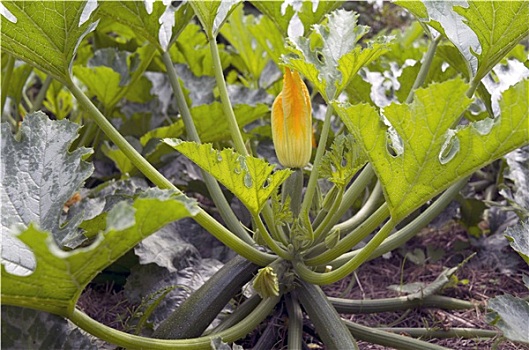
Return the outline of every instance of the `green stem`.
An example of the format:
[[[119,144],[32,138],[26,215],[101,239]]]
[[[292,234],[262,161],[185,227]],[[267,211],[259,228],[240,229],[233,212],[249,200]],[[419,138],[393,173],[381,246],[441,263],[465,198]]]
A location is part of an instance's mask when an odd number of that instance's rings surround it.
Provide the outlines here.
[[[301,198],[303,187],[303,170],[298,168],[294,170],[294,172],[285,182],[282,187],[283,193],[283,197],[282,199],[284,203],[288,195],[290,198],[290,204],[294,219],[299,216],[301,203]]]
[[[450,187],[431,204],[427,209],[411,222],[383,242],[373,253],[369,258],[370,260],[380,256],[401,246],[406,242],[417,234],[419,230],[428,225],[430,221],[437,217],[467,183],[468,177],[457,182]],[[341,266],[361,252],[361,249],[359,249],[345,254],[330,263],[334,267]]]
[[[363,222],[352,232],[340,240],[332,249],[326,250],[321,254],[315,257],[306,259],[305,264],[310,266],[323,265],[336,258],[349,250],[361,241],[389,217],[390,213],[387,205],[385,202],[380,208],[371,215],[368,219]]]
[[[49,74],[44,81],[40,90],[38,94],[32,104],[29,112],[33,112],[42,108],[42,104],[46,96],[47,91],[53,80],[53,78]]]
[[[215,335],[190,339],[172,340],[149,338],[133,335],[113,329],[94,320],[81,311],[74,309],[69,319],[83,330],[107,342],[129,349],[150,349],[154,350],[163,349],[201,349],[210,348],[210,343],[212,339],[219,337],[225,342],[233,342],[245,336],[258,326],[268,315],[274,308],[281,297],[272,297],[263,300],[244,320],[234,326]]]
[[[449,350],[447,348],[405,336],[381,330],[376,328],[364,326],[350,321],[342,319],[345,325],[353,335],[357,339],[366,341],[372,343],[381,345],[396,349],[409,350]]]
[[[366,202],[358,212],[353,216],[347,220],[338,224],[334,226],[334,229],[339,230],[343,236],[351,232],[359,225],[366,220],[369,215],[373,213],[379,201],[382,196],[382,187],[380,181],[377,182],[371,194]]]
[[[361,249],[353,258],[337,269],[333,271],[325,273],[320,273],[313,271],[299,261],[294,262],[294,267],[299,276],[306,282],[320,285],[331,284],[347,276],[355,270],[364,262],[368,259],[375,250],[389,235],[397,223],[391,218],[368,243],[368,244]]]
[[[230,230],[247,243],[253,245],[255,243],[244,228],[234,213],[231,207],[227,201],[218,183],[215,178],[205,171],[201,170],[202,176],[215,205],[219,210],[220,215]],[[168,52],[163,52],[162,56],[175,97],[189,138],[197,143],[202,143],[197,131],[190,111],[185,99],[183,91],[180,85],[178,75],[174,67],[170,56]]]
[[[339,208],[337,209],[332,221],[331,222],[333,225],[337,223],[340,218],[347,212],[358,198],[363,192],[375,175],[374,171],[371,164],[367,164],[352,184],[346,191],[343,197],[342,202]]]
[[[303,329],[303,316],[301,308],[296,296],[290,292],[285,298],[288,315],[288,349],[302,349]]]
[[[87,96],[71,81],[68,86],[73,95],[75,96],[81,105],[88,110],[89,114],[104,133],[131,161],[138,169],[143,174],[157,186],[163,189],[170,189],[179,194],[184,194],[166,178],[133,148],[128,142],[113,126],[95,106]],[[237,237],[201,208],[199,208],[199,212],[192,218],[198,223],[223,243],[247,259],[259,265],[264,266],[276,259],[275,256],[262,252]]]
[[[434,295],[423,298],[410,299],[408,296],[390,298],[374,299],[354,300],[330,297],[328,298],[338,312],[344,314],[364,314],[384,312],[392,312],[421,307],[426,308],[436,308],[448,310],[457,310],[474,309],[477,305],[474,303],[444,296]]]
[[[210,331],[206,330],[203,335],[215,335],[229,328],[238,323],[243,319],[253,310],[257,307],[262,300],[258,293],[249,298],[236,308],[236,310],[224,319],[217,327]]]
[[[239,153],[246,156],[250,154],[246,148],[230,101],[223,73],[218,47],[216,41],[216,37],[212,37],[209,42],[214,67],[214,71],[217,85],[222,104],[223,111],[228,123],[232,139],[234,143],[235,150]]]
[[[409,104],[413,101],[414,91],[423,85],[425,81],[432,63],[435,53],[437,47],[443,36],[439,35],[438,37],[431,42],[427,52],[424,57],[423,63],[421,67],[414,83],[406,99],[405,103]]]
[[[337,196],[334,200],[330,209],[328,213],[324,218],[320,225],[316,229],[314,232],[314,240],[316,243],[320,241],[325,237],[325,235],[333,224],[333,220],[337,215],[337,211],[339,207],[342,202],[343,195],[344,193],[343,188],[339,187]]]
[[[330,131],[331,119],[333,112],[332,106],[328,105],[322,130],[320,137],[318,146],[308,184],[306,190],[302,205],[301,211],[301,215],[305,215],[308,217],[310,208],[317,184],[317,180],[319,175],[319,169],[321,162],[322,157],[326,148],[327,139]]]
[[[470,86],[466,93],[466,95],[468,98],[472,98],[481,81],[482,80],[475,79],[475,76],[474,78],[471,82]]]
[[[489,330],[469,328],[452,328],[446,329],[424,328],[408,328],[402,327],[388,328],[379,328],[379,330],[389,332],[408,335],[414,338],[435,338],[439,339],[446,338],[493,338],[501,335],[501,333],[493,330]]]
[[[12,55],[8,55],[8,59],[5,72],[2,77],[3,78],[1,88],[1,103],[0,107],[1,107],[0,113],[3,114],[8,91],[9,84],[11,83],[11,76],[13,72],[14,67],[15,59]]]
[[[271,237],[262,220],[259,215],[254,215],[253,217],[260,235],[263,239],[269,248],[280,257],[286,260],[292,260],[292,255],[279,246],[277,242]]]

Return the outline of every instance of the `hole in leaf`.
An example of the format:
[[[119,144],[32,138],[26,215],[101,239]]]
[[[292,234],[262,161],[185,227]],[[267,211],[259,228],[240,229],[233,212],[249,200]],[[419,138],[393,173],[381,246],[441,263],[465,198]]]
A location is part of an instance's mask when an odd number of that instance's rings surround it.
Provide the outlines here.
[[[444,165],[450,161],[459,152],[460,146],[460,141],[456,136],[454,130],[449,130],[447,134],[447,138],[445,142],[442,146],[440,151],[439,158],[440,163]]]
[[[1,2],[0,4],[0,15],[1,15],[8,20],[13,23],[17,23],[17,19]]]

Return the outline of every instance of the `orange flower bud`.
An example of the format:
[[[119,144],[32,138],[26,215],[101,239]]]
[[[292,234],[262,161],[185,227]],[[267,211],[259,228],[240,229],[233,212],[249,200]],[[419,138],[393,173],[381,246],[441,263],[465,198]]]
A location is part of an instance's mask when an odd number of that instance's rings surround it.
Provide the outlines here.
[[[275,148],[276,154],[281,164],[286,167],[299,168],[304,167],[310,160],[312,148],[312,128],[311,115],[312,111],[309,93],[307,87],[301,78],[298,72],[292,71],[287,67],[285,71],[282,90],[273,103],[271,119],[272,136]]]

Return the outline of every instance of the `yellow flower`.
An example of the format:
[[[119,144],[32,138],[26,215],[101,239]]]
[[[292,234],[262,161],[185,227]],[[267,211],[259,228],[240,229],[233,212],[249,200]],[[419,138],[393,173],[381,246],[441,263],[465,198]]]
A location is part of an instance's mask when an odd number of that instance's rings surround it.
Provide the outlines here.
[[[299,168],[304,167],[310,160],[312,148],[312,132],[311,111],[312,113],[310,98],[307,87],[301,78],[298,72],[292,71],[287,67],[284,74],[283,89],[273,103],[271,120],[272,136],[275,148],[276,154],[281,164],[286,167]]]

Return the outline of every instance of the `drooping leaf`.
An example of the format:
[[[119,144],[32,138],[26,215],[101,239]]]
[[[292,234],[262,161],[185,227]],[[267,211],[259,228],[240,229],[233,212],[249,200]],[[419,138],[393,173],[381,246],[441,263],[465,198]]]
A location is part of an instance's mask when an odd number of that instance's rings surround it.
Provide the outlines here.
[[[64,83],[69,81],[69,75],[71,71],[71,64],[81,40],[96,27],[97,22],[91,22],[82,16],[86,5],[91,5],[85,1],[66,2],[62,1],[46,1],[42,2],[28,1],[3,1],[2,4],[15,18],[14,22],[8,19],[2,19],[1,40],[1,47],[14,56],[25,61],[58,79]]]
[[[196,214],[197,209],[195,202],[181,195],[176,195],[171,191],[152,188],[146,191],[137,198],[132,205],[122,202],[114,206],[107,215],[106,230],[88,247],[66,252],[59,249],[51,238],[50,233],[40,230],[33,224],[21,231],[17,237],[31,249],[36,258],[37,266],[30,276],[16,276],[8,273],[2,264],[2,304],[28,307],[62,315],[66,315],[71,311],[83,289],[102,269],[108,266],[128,251],[144,238],[155,232],[167,224],[178,219]]]
[[[97,350],[98,348],[95,342],[95,337],[91,337],[81,331],[70,322],[62,317],[44,312],[11,306],[2,306],[2,339],[1,345],[3,349],[49,349],[64,350],[78,348],[78,349]]]
[[[41,229],[51,232],[55,241],[62,245],[67,237],[72,238],[77,235],[76,226],[80,221],[81,217],[73,218],[67,223],[61,223],[60,219],[64,204],[77,192],[87,178],[92,174],[93,166],[82,160],[91,153],[91,149],[79,148],[71,153],[67,151],[77,135],[80,126],[67,120],[57,121],[51,121],[43,112],[36,112],[26,116],[22,124],[18,135],[12,135],[10,128],[7,124],[2,124],[2,181],[1,186],[2,208],[2,238],[6,238],[13,226],[26,227],[31,223],[37,224]],[[2,250],[2,258],[8,261],[12,261],[19,255],[11,256],[14,251],[3,245]],[[10,266],[7,270],[11,271],[16,266]]]
[[[245,206],[254,214],[258,214],[267,200],[280,184],[284,182],[291,172],[287,169],[277,171],[272,173],[274,167],[262,159],[238,154],[231,149],[226,149],[219,151],[212,148],[211,144],[204,144],[200,145],[193,142],[186,142],[176,139],[164,139],[163,141],[167,144],[183,154],[203,169],[212,175],[221,183],[238,197]]]
[[[356,44],[369,29],[365,26],[357,25],[357,14],[343,10],[337,10],[328,15],[328,24],[314,26],[313,34],[321,38],[322,46],[314,49],[310,38],[302,37],[292,37],[289,42],[293,55],[285,56],[285,65],[301,73],[313,84],[327,101],[340,94],[352,78],[361,68],[386,52],[387,41],[384,37],[374,42],[369,42],[364,49]]]
[[[190,21],[194,14],[190,6],[186,3],[182,4],[176,8],[170,3],[166,6],[162,1],[154,1],[151,8],[147,8],[146,2],[136,1],[103,1],[98,10],[99,14],[103,15],[112,19],[129,27],[159,49],[164,51],[168,49],[167,45],[172,37],[177,36]]]
[[[490,119],[451,129],[471,102],[464,94],[468,87],[462,80],[456,79],[417,90],[412,104],[393,104],[383,109],[383,114],[395,130],[389,130],[375,108],[369,105],[351,105],[336,103],[332,103],[348,129],[361,141],[382,184],[391,213],[394,218],[402,218],[453,183],[514,149],[529,143],[529,134],[528,105],[529,81],[522,81],[505,92],[501,101],[501,116],[495,119]],[[394,148],[391,152],[387,148]]]
[[[498,327],[502,331],[504,336],[510,340],[529,344],[529,334],[527,331],[527,321],[529,318],[529,303],[522,299],[521,299],[508,294],[498,296],[488,301],[488,306],[493,312],[492,314],[488,314],[487,318],[490,323]]]
[[[529,266],[529,222],[522,222],[512,227],[507,228],[505,235],[510,242],[511,247],[523,258]]]

